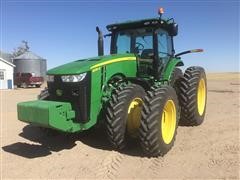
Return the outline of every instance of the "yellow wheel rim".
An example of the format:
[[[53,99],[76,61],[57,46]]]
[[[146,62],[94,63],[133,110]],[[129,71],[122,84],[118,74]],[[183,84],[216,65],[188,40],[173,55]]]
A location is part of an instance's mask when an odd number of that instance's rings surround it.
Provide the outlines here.
[[[137,137],[139,126],[140,128],[141,113],[143,102],[144,101],[140,98],[134,98],[131,102],[128,108],[127,124],[127,128],[129,135],[131,135],[133,137]]]
[[[167,144],[169,144],[172,140],[174,136],[175,132],[176,124],[176,108],[174,103],[173,100],[168,100],[165,105],[164,108],[161,119],[161,129],[163,141]]]
[[[199,81],[197,95],[197,100],[198,112],[200,116],[203,115],[205,108],[206,94],[206,90],[205,81],[203,78]]]

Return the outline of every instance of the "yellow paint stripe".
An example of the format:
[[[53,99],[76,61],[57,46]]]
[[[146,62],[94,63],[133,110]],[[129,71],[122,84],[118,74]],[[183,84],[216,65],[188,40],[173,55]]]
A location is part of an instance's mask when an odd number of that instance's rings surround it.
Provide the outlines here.
[[[114,63],[124,61],[131,61],[136,60],[136,57],[121,57],[123,58],[118,58],[114,59],[104,62],[94,65],[89,69],[92,69],[97,68],[105,65]]]

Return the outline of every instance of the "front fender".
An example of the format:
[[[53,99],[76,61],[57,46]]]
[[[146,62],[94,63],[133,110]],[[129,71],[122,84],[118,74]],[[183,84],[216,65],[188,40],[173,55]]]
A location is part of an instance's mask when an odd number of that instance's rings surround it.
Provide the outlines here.
[[[183,66],[184,64],[181,60],[177,58],[174,58],[170,60],[167,65],[164,72],[163,76],[163,80],[169,80],[173,71],[175,68],[175,67],[179,66]]]

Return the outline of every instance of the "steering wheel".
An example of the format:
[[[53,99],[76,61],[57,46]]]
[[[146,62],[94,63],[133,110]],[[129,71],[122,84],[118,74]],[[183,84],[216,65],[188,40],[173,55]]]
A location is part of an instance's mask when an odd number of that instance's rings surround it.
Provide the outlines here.
[[[140,51],[144,50],[144,45],[138,42],[136,42],[135,46],[135,50]]]

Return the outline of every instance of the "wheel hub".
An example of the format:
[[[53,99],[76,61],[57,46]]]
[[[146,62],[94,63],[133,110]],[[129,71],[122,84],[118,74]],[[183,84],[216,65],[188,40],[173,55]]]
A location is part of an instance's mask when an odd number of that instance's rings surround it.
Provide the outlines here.
[[[174,102],[172,100],[168,100],[165,105],[164,108],[161,121],[161,129],[163,141],[167,144],[169,144],[172,140],[174,136],[176,125],[176,108]]]
[[[128,109],[127,124],[127,130],[130,135],[134,137],[136,137],[138,132],[139,126],[140,128],[141,113],[143,102],[144,101],[140,98],[134,98],[129,105]]]
[[[197,96],[197,100],[198,112],[200,116],[203,115],[205,109],[206,93],[206,88],[204,79],[202,79],[204,78],[200,79],[198,87]]]

